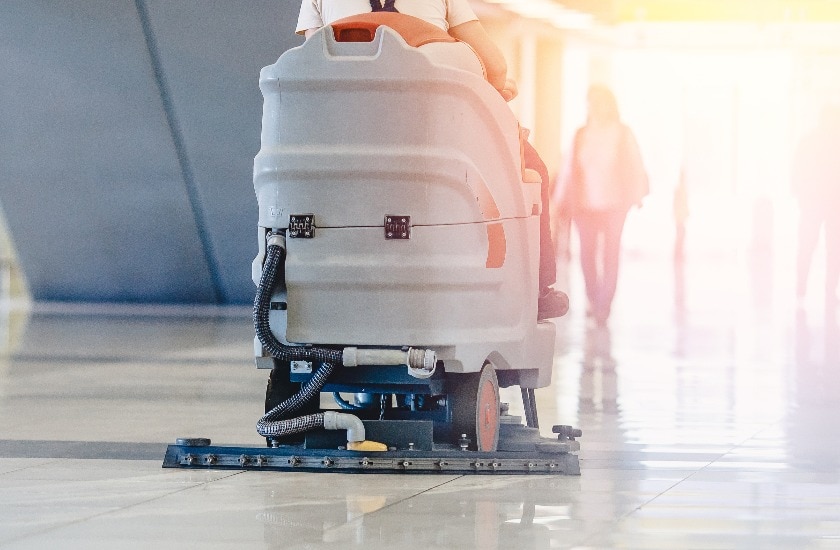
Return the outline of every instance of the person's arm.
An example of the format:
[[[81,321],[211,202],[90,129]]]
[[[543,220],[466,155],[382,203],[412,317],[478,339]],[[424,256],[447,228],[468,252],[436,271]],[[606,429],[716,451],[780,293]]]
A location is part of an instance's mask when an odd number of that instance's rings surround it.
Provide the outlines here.
[[[517,93],[515,83],[507,78],[507,65],[504,55],[489,36],[481,23],[477,20],[473,20],[449,28],[449,34],[453,37],[470,45],[482,61],[487,72],[487,78],[490,84],[499,91],[506,100],[513,99]]]
[[[312,0],[302,0],[295,32],[299,35],[303,35],[308,38],[319,29],[324,26],[323,18],[320,9],[320,4]]]

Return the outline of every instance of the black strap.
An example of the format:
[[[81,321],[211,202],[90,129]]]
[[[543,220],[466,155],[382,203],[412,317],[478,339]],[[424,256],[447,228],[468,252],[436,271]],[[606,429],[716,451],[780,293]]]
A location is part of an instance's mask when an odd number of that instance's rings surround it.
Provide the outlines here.
[[[373,12],[383,11],[392,12],[398,12],[394,5],[396,0],[385,0],[383,5],[381,5],[379,0],[370,0],[371,7]]]

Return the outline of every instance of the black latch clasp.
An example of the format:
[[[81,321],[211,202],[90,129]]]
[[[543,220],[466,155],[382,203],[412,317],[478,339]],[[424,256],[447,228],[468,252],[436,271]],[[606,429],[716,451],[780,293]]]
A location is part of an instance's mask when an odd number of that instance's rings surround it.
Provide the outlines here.
[[[394,215],[386,215],[384,223],[385,235],[386,240],[409,239],[411,235],[411,231],[410,216]]]
[[[288,230],[288,236],[291,238],[314,238],[314,214],[305,214],[303,215],[291,215]]]

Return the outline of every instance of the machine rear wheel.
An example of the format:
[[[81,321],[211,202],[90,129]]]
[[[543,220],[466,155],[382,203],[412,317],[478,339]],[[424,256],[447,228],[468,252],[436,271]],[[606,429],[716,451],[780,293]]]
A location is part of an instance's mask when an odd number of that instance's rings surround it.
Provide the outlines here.
[[[500,415],[500,404],[498,380],[492,364],[486,363],[480,373],[475,373],[453,376],[452,383],[453,387],[449,394],[452,404],[452,436],[456,442],[463,435],[470,439],[469,449],[481,451],[495,451],[498,447]]]

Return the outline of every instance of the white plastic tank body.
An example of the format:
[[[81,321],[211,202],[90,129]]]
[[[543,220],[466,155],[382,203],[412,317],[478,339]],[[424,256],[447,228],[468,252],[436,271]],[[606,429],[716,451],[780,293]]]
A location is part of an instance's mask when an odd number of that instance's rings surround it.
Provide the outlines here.
[[[410,346],[435,349],[447,372],[477,372],[489,360],[497,370],[524,369],[519,383],[524,387],[543,387],[550,383],[555,331],[552,322],[537,322],[540,184],[523,182],[519,125],[506,103],[480,75],[481,65],[463,60],[464,43],[412,48],[393,30],[380,26],[372,42],[336,42],[329,26],[261,71],[260,88],[265,98],[260,151],[255,159],[254,183],[259,205],[260,253],[253,264],[255,283],[259,280],[267,230],[288,228],[291,215],[313,214],[314,237],[287,239],[284,299],[288,305],[285,311],[272,311],[271,329],[284,342],[326,345]],[[410,238],[386,238],[385,216],[410,217]],[[437,60],[442,57],[457,61],[458,67]]]

